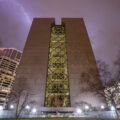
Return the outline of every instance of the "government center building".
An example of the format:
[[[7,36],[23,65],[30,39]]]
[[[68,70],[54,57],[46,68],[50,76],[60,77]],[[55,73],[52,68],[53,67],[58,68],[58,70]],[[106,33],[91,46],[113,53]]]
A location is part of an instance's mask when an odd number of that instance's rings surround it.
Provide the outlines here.
[[[78,107],[82,108],[86,105],[93,107],[98,107],[104,104],[106,102],[100,96],[97,91],[102,88],[102,83],[100,79],[97,67],[96,62],[90,42],[83,19],[81,18],[61,18],[61,25],[55,25],[55,18],[34,18],[28,36],[24,49],[19,67],[17,70],[15,83],[14,86],[16,89],[20,82],[24,82],[24,87],[32,93],[31,96],[30,101],[34,101],[34,106],[38,109],[36,110],[45,112],[56,111],[67,112],[74,111]]]

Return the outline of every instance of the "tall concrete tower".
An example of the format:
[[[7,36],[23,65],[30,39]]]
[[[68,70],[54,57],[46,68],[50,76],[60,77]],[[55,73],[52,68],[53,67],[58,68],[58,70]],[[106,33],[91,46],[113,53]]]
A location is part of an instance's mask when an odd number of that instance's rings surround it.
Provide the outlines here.
[[[102,85],[101,81],[100,81],[97,67],[95,59],[91,46],[90,42],[85,26],[84,22],[82,18],[63,18],[61,26],[55,25],[54,18],[35,18],[33,21],[26,43],[24,49],[22,57],[21,62],[17,71],[16,81],[15,86],[21,81],[26,83],[24,85],[36,94],[30,98],[36,102],[35,106],[42,109],[42,111],[61,110],[69,108],[74,108],[78,106],[83,106],[87,104],[93,107],[95,106],[99,106],[104,103],[100,96],[96,91],[100,89]]]

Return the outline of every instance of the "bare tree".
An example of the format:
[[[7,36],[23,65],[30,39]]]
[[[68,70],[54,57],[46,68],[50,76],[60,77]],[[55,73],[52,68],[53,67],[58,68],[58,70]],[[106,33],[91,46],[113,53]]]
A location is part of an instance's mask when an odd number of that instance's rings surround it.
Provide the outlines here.
[[[14,107],[15,110],[16,118],[20,117],[21,113],[24,111],[25,111],[26,104],[27,105],[28,105],[34,102],[32,101],[30,101],[30,99],[32,95],[30,88],[29,90],[25,83],[24,78],[22,81],[18,82],[12,90],[11,94],[10,95],[9,104],[11,104],[11,103],[15,105],[15,109]]]
[[[115,82],[113,85],[106,87],[104,91],[105,93],[106,100],[109,106],[113,106],[114,107],[117,118],[118,119],[119,119],[119,115],[117,109],[117,105],[120,104],[120,94],[119,96],[120,90],[120,82]]]
[[[83,72],[81,75],[81,81],[82,81],[88,85],[89,86],[87,90],[85,87],[85,89],[81,91],[89,91],[94,92],[94,94],[100,98],[105,102],[106,99],[105,96],[104,90],[106,87],[110,82],[110,80],[112,84],[113,79],[111,73],[109,69],[109,67],[106,63],[101,60],[98,60],[97,62],[98,68],[98,72],[97,69],[93,67],[88,70],[87,72]]]
[[[104,64],[104,62],[100,62],[99,60],[100,65],[99,63],[98,65],[100,72],[101,77],[104,82],[103,81],[105,88],[104,90],[105,94],[106,100],[108,104],[108,106],[112,106],[114,107],[117,118],[118,119],[119,119],[119,115],[117,110],[117,106],[120,104],[119,100],[120,102],[120,94],[119,96],[120,90],[120,50],[117,58],[115,62],[114,63],[114,69],[116,66],[115,72],[113,73],[110,72],[107,64]]]
[[[113,77],[110,71],[109,66],[109,65],[105,63],[105,62],[101,60],[97,60],[97,64],[100,77],[100,78],[102,82],[104,87],[108,86],[109,83],[113,81],[113,78],[111,77]]]
[[[119,50],[117,58],[114,63],[114,64],[116,67],[116,68],[115,81],[120,81],[120,50]]]
[[[119,119],[119,114],[117,110],[117,105],[119,105],[120,103],[120,94],[119,96],[120,90],[120,54],[119,52],[119,56],[117,60],[116,60],[114,65],[118,66],[117,67],[116,74],[111,73],[109,69],[109,66],[104,62],[100,60],[97,61],[97,63],[99,72],[97,75],[96,72],[95,73],[94,69],[90,69],[87,73],[83,73],[81,74],[82,80],[88,84],[90,88],[90,90],[93,90],[96,94],[97,95],[98,95],[104,98],[105,99],[106,99],[108,106],[112,106],[114,107],[117,119]],[[100,79],[102,80],[103,86],[103,87],[98,88],[98,83],[92,81],[91,79],[93,79],[95,80],[99,79],[99,73],[100,75]]]
[[[119,115],[117,109],[117,107],[120,103],[120,94],[119,96],[120,90],[120,51],[119,51],[116,61],[114,62],[115,68],[116,66],[115,73],[112,79],[106,87],[104,91],[105,93],[106,100],[109,106],[113,106],[114,107],[117,118],[118,119],[119,119]]]
[[[83,72],[81,75],[81,81],[85,82],[84,83],[88,84],[89,88],[82,91],[87,91],[85,90],[90,91],[91,91],[95,93],[97,95],[98,95],[104,99],[105,99],[104,92],[104,87],[105,89],[104,85],[102,85],[99,73],[95,70],[97,69],[92,68],[87,71],[89,72]]]
[[[84,112],[88,111],[88,110],[85,110],[85,106],[87,105],[88,107],[89,105],[89,111],[92,110],[94,109],[91,104],[84,101],[80,101],[82,102],[76,102],[76,106],[80,106],[78,107],[83,108],[81,109],[85,111]]]

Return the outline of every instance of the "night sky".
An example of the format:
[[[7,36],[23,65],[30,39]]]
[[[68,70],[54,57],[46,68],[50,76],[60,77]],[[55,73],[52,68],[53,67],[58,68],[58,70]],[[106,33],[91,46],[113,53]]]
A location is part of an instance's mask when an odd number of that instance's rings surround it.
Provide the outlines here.
[[[60,24],[60,18],[63,17],[83,17],[85,22],[90,39],[94,52],[96,58],[105,60],[107,63],[111,63],[116,58],[118,51],[120,48],[120,0],[0,0],[0,46],[3,47],[12,47],[16,48],[20,50],[23,50],[24,46],[32,21],[33,17],[55,17],[56,19],[56,24]]]

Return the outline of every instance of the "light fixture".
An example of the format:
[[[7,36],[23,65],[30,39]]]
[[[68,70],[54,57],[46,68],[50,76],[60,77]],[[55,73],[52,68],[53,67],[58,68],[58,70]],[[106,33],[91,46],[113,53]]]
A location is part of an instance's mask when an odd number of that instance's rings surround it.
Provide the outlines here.
[[[106,107],[103,105],[101,105],[101,109],[104,109]]]
[[[36,108],[33,108],[32,111],[32,113],[36,113],[37,112]]]
[[[82,113],[82,110],[79,108],[77,108],[77,112],[78,114]]]
[[[85,109],[88,110],[89,108],[89,106],[87,105],[85,105]]]
[[[3,109],[3,106],[0,106],[0,111],[4,110]]]
[[[10,109],[13,109],[14,107],[14,105],[10,105]]]
[[[114,111],[115,110],[114,106],[111,106],[111,110]]]
[[[25,108],[25,109],[29,110],[30,108],[30,106],[28,104]]]

